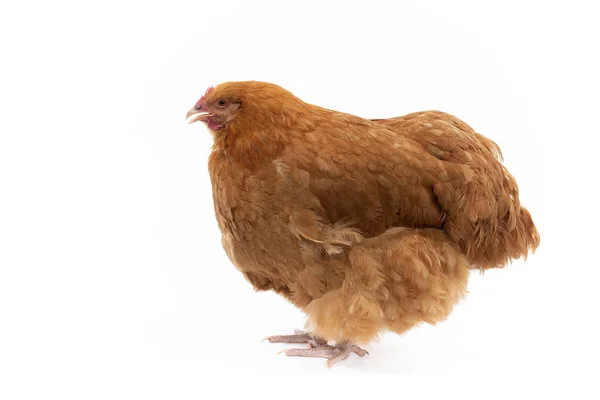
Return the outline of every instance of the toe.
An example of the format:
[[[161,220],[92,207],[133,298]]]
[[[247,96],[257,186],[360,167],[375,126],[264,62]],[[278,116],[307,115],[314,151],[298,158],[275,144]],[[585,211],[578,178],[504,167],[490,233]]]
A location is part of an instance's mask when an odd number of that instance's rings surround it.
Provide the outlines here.
[[[291,349],[283,350],[279,353],[285,353],[287,356],[304,357],[331,358],[336,356],[339,352],[338,349],[333,348],[317,348],[295,349]]]
[[[321,339],[311,339],[313,340],[309,340],[307,344],[308,344],[309,348],[318,348],[327,347],[331,347],[333,346],[329,346],[325,340]]]
[[[348,357],[349,353],[341,351],[329,358],[326,362],[327,369],[328,368],[329,368],[335,364],[346,359]]]
[[[309,334],[303,333],[305,334],[285,335],[280,335],[270,336],[263,339],[262,341],[267,340],[271,343],[306,343],[313,338]]]
[[[363,349],[358,346],[354,345],[352,348],[352,352],[361,357],[365,357],[364,356],[369,354],[369,352]]]

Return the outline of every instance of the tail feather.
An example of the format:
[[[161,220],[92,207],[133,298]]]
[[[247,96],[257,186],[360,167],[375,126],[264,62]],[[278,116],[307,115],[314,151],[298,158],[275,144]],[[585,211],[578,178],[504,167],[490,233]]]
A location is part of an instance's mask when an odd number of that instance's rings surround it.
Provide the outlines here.
[[[473,223],[467,221],[459,217],[449,218],[445,228],[450,238],[454,240],[465,253],[473,268],[485,269],[494,268],[502,268],[512,261],[521,258],[526,259],[530,251],[534,252],[540,242],[540,237],[529,212],[525,208],[521,207],[517,210],[507,212],[503,218],[495,220],[479,220]]]

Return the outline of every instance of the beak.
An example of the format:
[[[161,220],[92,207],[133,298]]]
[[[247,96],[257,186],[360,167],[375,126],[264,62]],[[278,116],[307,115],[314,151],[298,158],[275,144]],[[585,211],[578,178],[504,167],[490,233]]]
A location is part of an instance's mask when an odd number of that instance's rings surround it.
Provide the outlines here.
[[[186,119],[189,124],[199,121],[204,121],[208,119],[210,117],[215,115],[209,112],[197,110],[196,108],[191,108],[186,115]]]

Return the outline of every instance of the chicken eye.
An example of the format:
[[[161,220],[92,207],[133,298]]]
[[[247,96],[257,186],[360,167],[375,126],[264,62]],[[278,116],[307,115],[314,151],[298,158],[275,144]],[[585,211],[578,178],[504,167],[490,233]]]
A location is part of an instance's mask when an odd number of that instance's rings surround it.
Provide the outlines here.
[[[217,107],[221,108],[225,108],[227,104],[227,102],[223,99],[221,99],[216,102]]]

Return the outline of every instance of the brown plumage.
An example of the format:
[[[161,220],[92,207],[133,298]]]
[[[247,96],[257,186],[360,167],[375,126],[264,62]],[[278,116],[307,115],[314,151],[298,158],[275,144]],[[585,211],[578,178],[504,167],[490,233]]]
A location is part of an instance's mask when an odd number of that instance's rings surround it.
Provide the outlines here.
[[[228,82],[209,90],[188,114],[191,121],[204,120],[215,137],[209,164],[216,215],[228,257],[257,290],[275,290],[306,312],[311,348],[294,355],[320,355],[338,361],[357,348],[346,346],[328,347],[321,339],[347,344],[366,343],[385,329],[401,333],[422,321],[432,324],[445,318],[465,292],[469,269],[499,268],[537,248],[540,239],[529,213],[520,205],[516,182],[499,160],[501,154],[498,146],[453,116],[433,110],[391,119],[369,120],[307,104],[277,85],[259,82]]]

